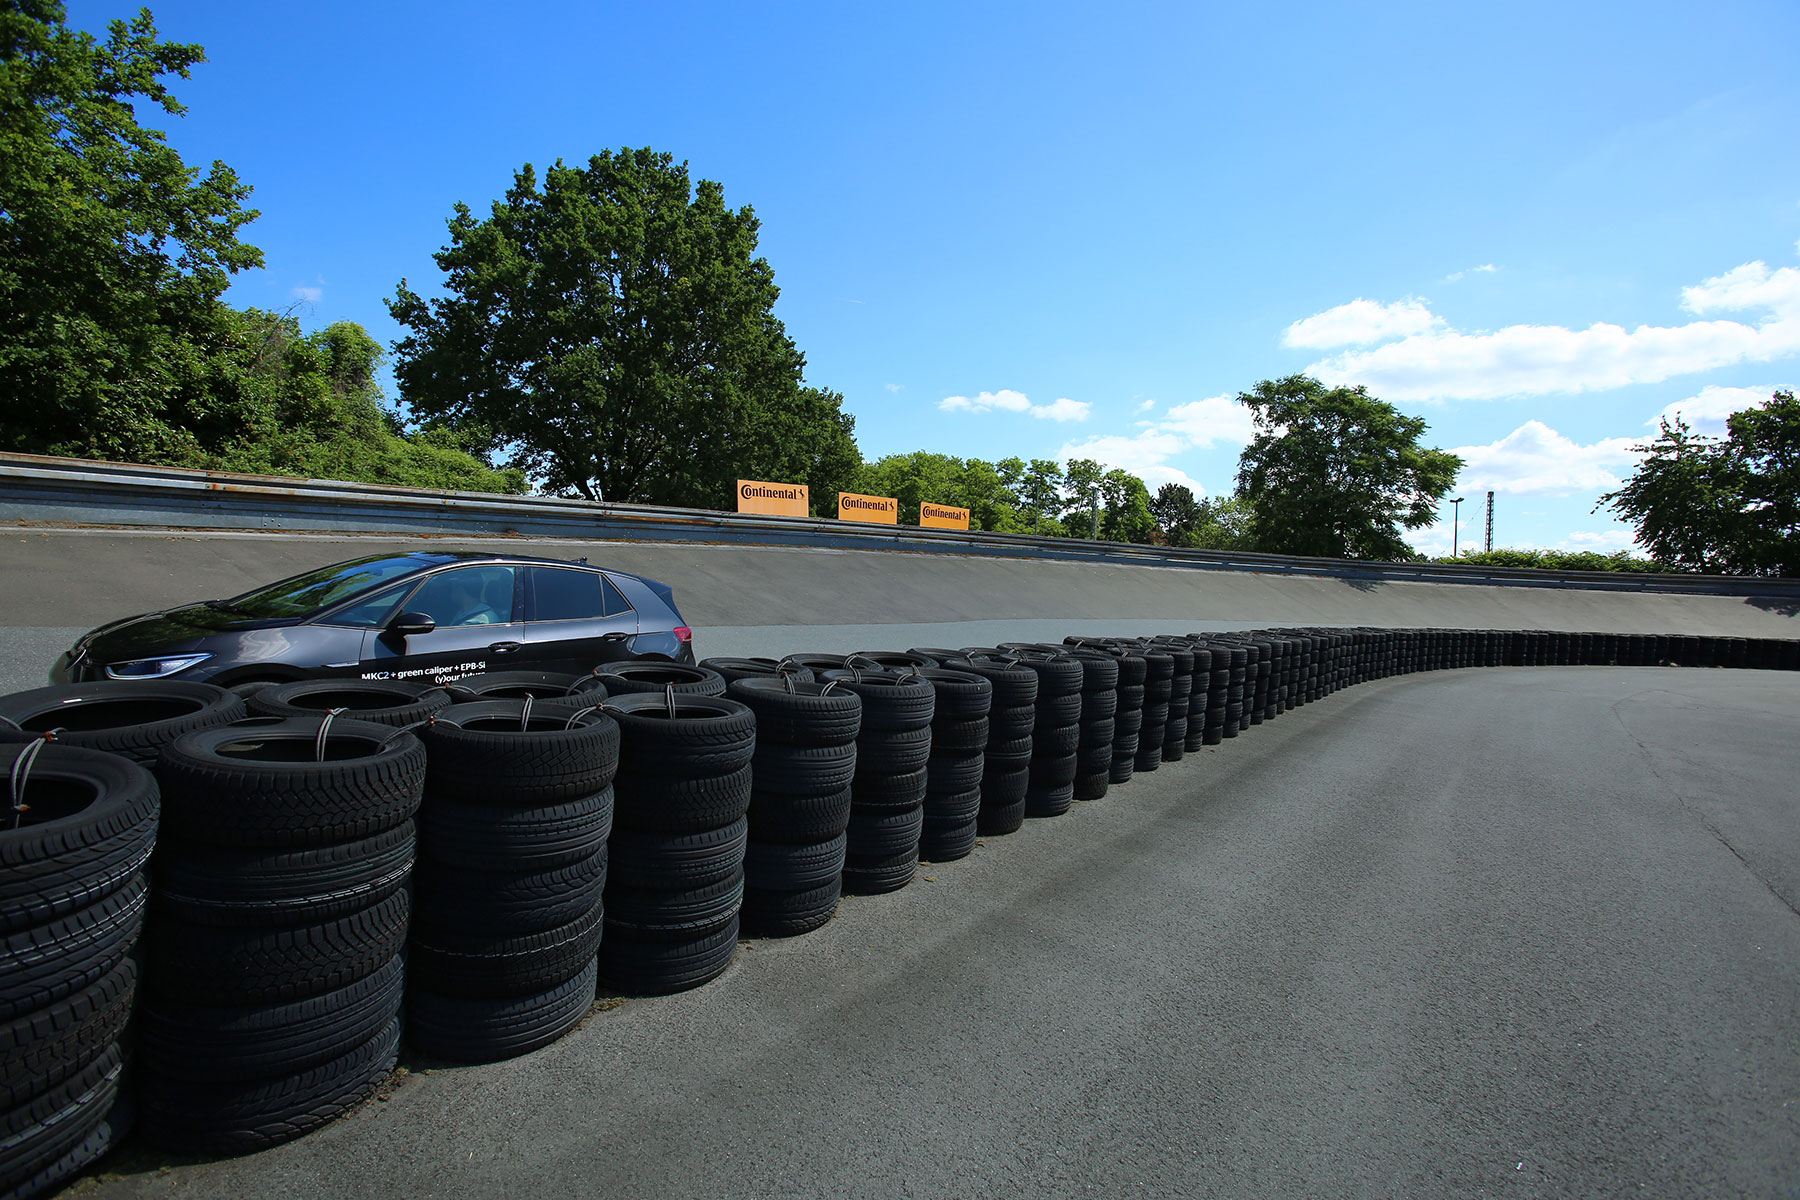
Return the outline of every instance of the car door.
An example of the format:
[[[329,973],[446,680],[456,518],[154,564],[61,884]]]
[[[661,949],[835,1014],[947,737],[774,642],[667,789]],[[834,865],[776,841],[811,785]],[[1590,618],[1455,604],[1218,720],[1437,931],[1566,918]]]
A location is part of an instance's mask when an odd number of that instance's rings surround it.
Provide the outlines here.
[[[521,568],[511,564],[481,563],[455,567],[429,575],[395,611],[388,624],[403,614],[419,613],[431,618],[435,627],[429,632],[403,635],[387,629],[373,630],[364,638],[361,677],[373,679],[411,679],[438,682],[517,666],[524,642],[520,592]]]
[[[526,605],[525,654],[533,669],[583,674],[602,663],[633,657],[632,642],[639,629],[638,614],[602,572],[590,568],[533,566],[524,568]]]

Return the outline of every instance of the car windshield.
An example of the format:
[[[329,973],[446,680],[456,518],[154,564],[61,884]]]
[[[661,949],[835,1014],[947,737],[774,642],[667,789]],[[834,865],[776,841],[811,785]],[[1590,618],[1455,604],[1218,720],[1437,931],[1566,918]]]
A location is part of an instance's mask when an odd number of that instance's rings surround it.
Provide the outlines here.
[[[336,564],[284,580],[218,603],[233,612],[264,619],[300,617],[413,572],[427,568],[445,560],[435,556],[407,555],[388,557],[372,557]]]

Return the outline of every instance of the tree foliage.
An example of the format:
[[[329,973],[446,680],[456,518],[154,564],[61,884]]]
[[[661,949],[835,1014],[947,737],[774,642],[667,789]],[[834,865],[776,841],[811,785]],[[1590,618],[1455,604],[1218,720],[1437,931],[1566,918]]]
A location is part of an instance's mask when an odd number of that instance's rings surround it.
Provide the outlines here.
[[[1800,404],[1791,392],[1778,391],[1764,404],[1729,415],[1724,439],[1695,434],[1683,420],[1662,420],[1656,440],[1637,448],[1644,457],[1620,489],[1603,495],[1596,507],[1609,506],[1636,529],[1637,541],[1663,569],[1746,575],[1800,575]]]
[[[755,256],[759,224],[751,208],[730,209],[717,182],[691,183],[686,165],[647,148],[600,153],[583,166],[552,165],[541,181],[528,163],[484,220],[459,203],[448,224],[450,243],[435,255],[448,295],[428,302],[402,282],[389,310],[411,333],[396,345],[401,395],[414,412],[466,434],[552,491],[613,500],[718,507],[738,476],[807,482],[820,497],[847,485],[857,463],[852,422],[837,393],[801,386],[804,359],[772,311],[778,292],[767,260]]]
[[[262,252],[238,239],[239,230],[258,214],[240,206],[250,193],[229,167],[216,160],[205,175],[186,165],[161,132],[138,125],[137,108],[159,107],[173,117],[185,111],[162,81],[169,75],[185,78],[204,55],[200,46],[160,42],[147,9],[130,22],[113,21],[104,42],[67,26],[64,6],[54,0],[7,0],[0,4],[0,390],[8,399],[0,421],[0,445],[19,451],[161,461],[191,458],[206,451],[205,431],[229,421],[205,386],[209,359],[232,334],[230,314],[218,301],[233,273],[262,264]]]
[[[1604,554],[1594,551],[1570,551],[1505,548],[1490,551],[1466,552],[1454,558],[1447,556],[1431,559],[1433,563],[1560,571],[1604,571],[1634,573],[1652,573],[1664,571],[1666,567],[1652,560],[1632,556],[1626,551]]]
[[[1262,383],[1236,399],[1252,411],[1258,433],[1240,456],[1238,487],[1251,512],[1250,531],[1256,549],[1268,552],[1346,558],[1405,560],[1415,556],[1400,531],[1421,528],[1435,521],[1437,503],[1451,488],[1462,461],[1450,452],[1419,445],[1428,425],[1369,395],[1362,386],[1329,388],[1310,377],[1298,375]]]
[[[1150,502],[1150,509],[1165,543],[1176,547],[1226,551],[1250,548],[1249,507],[1239,496],[1196,498],[1190,488],[1180,484],[1170,483],[1162,486]]]

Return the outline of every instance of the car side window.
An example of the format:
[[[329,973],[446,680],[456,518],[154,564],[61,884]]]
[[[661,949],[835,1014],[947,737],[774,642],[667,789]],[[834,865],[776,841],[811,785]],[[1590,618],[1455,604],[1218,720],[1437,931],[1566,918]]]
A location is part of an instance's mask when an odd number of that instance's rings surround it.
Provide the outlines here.
[[[408,610],[426,614],[441,628],[510,623],[513,619],[515,567],[502,565],[457,567],[428,578],[407,604]]]
[[[597,619],[621,615],[630,611],[630,607],[614,585],[598,572],[574,569],[531,567],[530,571],[533,596],[532,620],[536,622]]]
[[[338,627],[361,628],[378,628],[382,626],[408,592],[416,585],[410,581],[399,586],[381,590],[361,601],[320,620],[320,624]]]

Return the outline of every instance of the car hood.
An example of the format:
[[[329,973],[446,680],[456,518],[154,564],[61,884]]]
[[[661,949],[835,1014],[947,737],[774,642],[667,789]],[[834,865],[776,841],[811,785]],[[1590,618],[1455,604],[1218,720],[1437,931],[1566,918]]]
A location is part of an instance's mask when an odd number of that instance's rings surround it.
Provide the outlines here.
[[[158,654],[184,652],[211,636],[248,630],[294,625],[298,620],[248,617],[210,603],[201,603],[129,618],[98,627],[82,637],[77,643],[93,662],[117,662]]]

